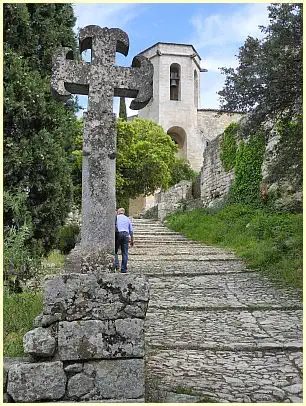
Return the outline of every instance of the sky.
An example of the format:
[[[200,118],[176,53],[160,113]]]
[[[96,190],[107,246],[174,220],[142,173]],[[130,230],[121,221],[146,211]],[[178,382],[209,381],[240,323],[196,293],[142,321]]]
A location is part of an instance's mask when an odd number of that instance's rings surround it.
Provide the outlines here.
[[[190,44],[194,46],[201,58],[201,67],[207,69],[207,73],[201,73],[200,102],[199,108],[209,108],[216,109],[220,107],[217,92],[222,90],[225,78],[218,68],[223,67],[235,67],[239,64],[236,55],[248,36],[262,38],[262,34],[258,26],[268,24],[268,3],[117,3],[78,3],[73,5],[77,19],[75,27],[75,32],[79,28],[92,24],[110,28],[120,28],[128,34],[130,42],[129,53],[127,57],[117,54],[116,63],[122,66],[130,66],[134,56],[158,42],[165,42]],[[86,111],[87,105],[87,96],[79,96],[79,102]],[[119,99],[114,97],[114,112],[118,114]],[[138,113],[128,108],[130,100],[126,100],[128,116]],[[82,116],[82,110],[78,114]]]

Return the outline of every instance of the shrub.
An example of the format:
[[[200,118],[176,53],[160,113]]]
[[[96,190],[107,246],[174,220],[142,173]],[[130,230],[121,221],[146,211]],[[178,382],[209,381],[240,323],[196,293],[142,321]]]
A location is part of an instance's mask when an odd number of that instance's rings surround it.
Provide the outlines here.
[[[26,247],[26,242],[29,235],[31,235],[31,229],[25,224],[20,228],[18,229],[14,227],[11,228],[7,227],[4,232],[4,283],[10,292],[22,292],[21,284],[31,278],[39,271],[41,264],[40,258],[33,256],[29,248]]]
[[[78,236],[80,232],[80,228],[79,225],[74,223],[75,224],[68,224],[61,227],[59,231],[58,238],[58,248],[61,252],[62,253],[66,255],[67,254],[74,248],[76,243],[77,243]]]

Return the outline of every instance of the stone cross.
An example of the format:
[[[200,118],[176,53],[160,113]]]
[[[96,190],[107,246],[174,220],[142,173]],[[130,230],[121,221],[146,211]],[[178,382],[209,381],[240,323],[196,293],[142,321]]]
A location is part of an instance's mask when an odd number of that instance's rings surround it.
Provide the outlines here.
[[[88,108],[85,120],[83,140],[82,189],[82,213],[81,248],[93,253],[97,251],[113,253],[114,249],[114,225],[116,209],[115,188],[115,173],[116,139],[115,116],[113,112],[113,96],[135,98],[130,105],[131,109],[141,109],[147,104],[152,96],[153,67],[150,61],[142,55],[134,57],[131,68],[120,67],[115,65],[115,56],[116,52],[128,55],[129,41],[127,34],[118,28],[104,28],[94,25],[89,25],[80,30],[79,39],[79,47],[80,53],[91,48],[91,64],[80,60],[74,60],[72,51],[68,48],[58,48],[53,57],[53,65],[52,88],[56,96],[62,100],[67,100],[73,94],[89,95],[88,100]]]

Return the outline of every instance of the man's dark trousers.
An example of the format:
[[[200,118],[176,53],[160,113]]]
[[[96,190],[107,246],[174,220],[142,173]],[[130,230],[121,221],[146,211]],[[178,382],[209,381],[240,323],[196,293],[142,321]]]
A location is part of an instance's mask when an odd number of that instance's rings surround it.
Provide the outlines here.
[[[128,252],[129,240],[129,233],[124,231],[123,232],[119,232],[118,238],[116,238],[115,243],[115,267],[119,269],[118,251],[120,246],[122,255],[121,272],[126,274],[127,270]]]

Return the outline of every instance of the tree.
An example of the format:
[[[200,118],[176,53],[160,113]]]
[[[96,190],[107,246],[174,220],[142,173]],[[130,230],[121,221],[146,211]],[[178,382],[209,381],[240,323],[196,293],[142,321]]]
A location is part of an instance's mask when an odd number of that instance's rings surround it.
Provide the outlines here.
[[[57,230],[67,216],[72,198],[71,161],[71,145],[77,131],[75,114],[76,106],[74,102],[64,106],[53,99],[50,86],[51,66],[51,58],[56,46],[66,46],[76,49],[76,40],[73,30],[75,21],[72,6],[68,4],[4,4],[4,179],[5,198],[4,207],[4,221],[6,235],[13,229],[19,231],[25,223],[29,225],[24,243],[31,252],[38,255],[46,253],[54,245]],[[22,202],[22,208],[15,207]]]
[[[270,23],[267,27],[260,27],[265,36],[262,40],[251,37],[247,38],[238,55],[239,65],[237,69],[221,67],[221,72],[226,75],[224,88],[219,92],[222,109],[229,111],[237,110],[251,113],[249,123],[253,128],[268,120],[275,120],[284,117],[291,118],[302,111],[302,34],[303,30],[302,19],[302,4],[275,4],[268,6]]]
[[[151,195],[158,187],[167,188],[171,180],[170,166],[174,164],[177,148],[174,143],[161,127],[151,121],[138,118],[128,122],[120,119],[117,122],[117,149],[116,172],[116,187],[117,201],[129,198],[135,198],[139,195]]]
[[[127,121],[127,115],[125,99],[124,97],[120,97],[120,101],[119,114],[119,118],[123,119],[123,120]]]
[[[222,73],[226,75],[224,88],[219,92],[222,109],[228,111],[239,110],[249,113],[247,119],[242,124],[239,132],[241,137],[246,138],[260,130],[265,136],[266,142],[272,132],[277,132],[281,137],[276,149],[277,153],[269,168],[271,182],[283,179],[289,180],[299,191],[302,185],[302,87],[303,66],[302,62],[303,34],[302,3],[297,3],[289,4],[273,4],[268,6],[270,23],[267,27],[260,27],[265,36],[262,40],[248,37],[239,51],[238,59],[239,63],[238,69],[228,68],[221,68]]]
[[[170,137],[165,132],[161,126],[149,120],[138,118],[128,122],[119,119],[117,123],[117,138],[116,185],[117,201],[128,200],[126,199],[135,198],[140,195],[149,195],[155,192],[159,188],[166,189],[177,181],[178,177],[174,180],[172,176],[173,171],[181,165],[175,157],[177,151],[177,147]]]

